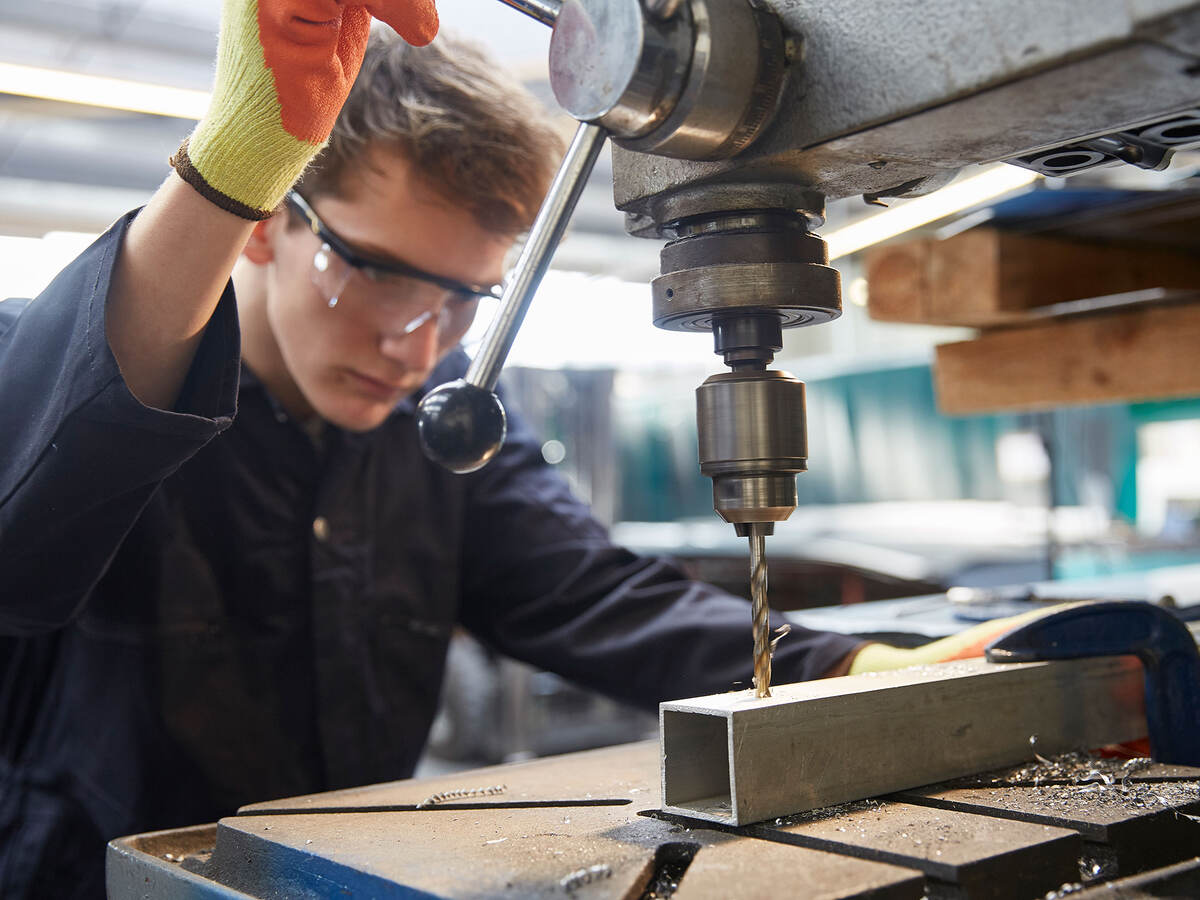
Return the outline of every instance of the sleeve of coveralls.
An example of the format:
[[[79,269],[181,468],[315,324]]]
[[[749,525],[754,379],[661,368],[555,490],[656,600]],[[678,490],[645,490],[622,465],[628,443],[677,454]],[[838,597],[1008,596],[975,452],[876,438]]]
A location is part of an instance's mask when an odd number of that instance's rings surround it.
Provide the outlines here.
[[[134,212],[123,218],[61,272],[36,300],[0,302],[0,434],[4,434],[4,451],[0,456],[0,634],[31,634],[59,627],[72,618],[104,571],[158,484],[233,421],[241,349],[232,286],[228,286],[208,327],[174,411],[144,407],[128,390],[105,337],[105,307],[115,255]]]
[[[538,444],[520,422],[513,423],[505,449],[476,477],[467,514],[463,621],[477,636],[501,651],[615,697],[647,707],[664,700],[717,693],[751,686],[752,664],[751,614],[748,601],[689,579],[669,560],[639,556],[612,543],[603,528],[541,457]],[[855,637],[794,627],[773,657],[777,683],[822,678],[862,642]]]

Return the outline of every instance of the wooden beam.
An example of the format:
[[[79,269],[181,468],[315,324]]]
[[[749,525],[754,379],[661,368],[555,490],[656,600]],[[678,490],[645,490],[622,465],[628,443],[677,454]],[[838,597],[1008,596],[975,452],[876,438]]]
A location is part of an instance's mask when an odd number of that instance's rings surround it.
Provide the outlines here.
[[[1120,657],[1023,664],[995,664],[974,660],[780,686],[772,698],[757,700],[750,690],[662,704],[660,710],[663,811],[731,825],[741,825],[923,785],[1033,759],[1034,751],[1043,755],[1131,740],[1146,735],[1141,665],[1134,658]]]
[[[934,375],[939,409],[950,415],[1005,410],[1031,410],[1073,405],[1200,395],[1200,304],[1178,304],[1069,318],[1018,328],[988,331],[975,340],[942,345],[937,348]]]
[[[1029,310],[1054,304],[1151,289],[1190,290],[1200,288],[1200,257],[1190,253],[1136,244],[1093,243],[1007,233],[993,229],[976,228],[945,240],[919,239],[877,248],[866,255],[870,316],[879,320],[922,324],[982,327],[1019,322]]]

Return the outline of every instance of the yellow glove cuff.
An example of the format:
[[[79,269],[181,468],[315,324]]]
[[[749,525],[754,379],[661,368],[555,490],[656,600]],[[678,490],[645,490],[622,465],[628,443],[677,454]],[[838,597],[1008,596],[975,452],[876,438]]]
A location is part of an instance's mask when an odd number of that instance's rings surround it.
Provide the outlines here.
[[[1046,614],[1047,609],[1036,609],[1015,616],[983,622],[958,634],[937,640],[916,648],[899,648],[882,644],[868,644],[859,651],[851,665],[849,674],[884,671],[919,665],[926,665],[959,659],[983,657],[986,646],[993,640],[1026,622]]]
[[[283,128],[280,103],[271,71],[267,68],[261,43],[255,3],[238,0],[226,0],[218,49],[216,77],[209,108],[203,120],[170,161],[181,177],[208,199],[224,209],[246,219],[261,220],[270,216],[324,144],[300,140]]]

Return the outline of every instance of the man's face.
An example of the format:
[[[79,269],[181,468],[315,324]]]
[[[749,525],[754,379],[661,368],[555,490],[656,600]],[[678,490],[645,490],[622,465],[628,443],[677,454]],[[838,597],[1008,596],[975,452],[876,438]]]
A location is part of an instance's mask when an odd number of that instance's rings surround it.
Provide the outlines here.
[[[456,326],[471,315],[459,311],[448,329],[444,324],[452,315],[440,311],[462,305],[462,298],[429,281],[373,278],[328,251],[309,227],[297,227],[295,212],[281,213],[270,231],[271,259],[266,276],[266,318],[285,373],[281,400],[311,411],[333,424],[358,432],[379,426],[398,402],[426,382],[436,364],[461,337]],[[324,224],[357,256],[382,264],[399,263],[466,285],[490,286],[499,282],[512,237],[483,230],[468,213],[453,207],[412,181],[409,163],[395,154],[377,150],[370,154],[371,165],[338,193],[314,196],[310,206]],[[329,273],[348,275],[330,282]]]

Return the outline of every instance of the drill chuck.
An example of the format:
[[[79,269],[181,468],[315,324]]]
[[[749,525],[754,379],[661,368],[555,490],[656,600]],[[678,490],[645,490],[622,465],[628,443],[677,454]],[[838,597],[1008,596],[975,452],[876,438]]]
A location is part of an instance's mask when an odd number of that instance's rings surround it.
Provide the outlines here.
[[[713,479],[714,506],[720,517],[736,526],[751,523],[771,523],[789,518],[797,503],[795,476],[806,469],[807,451],[804,384],[785,371],[756,371],[726,372],[709,377],[697,390],[697,418],[701,472]]]

